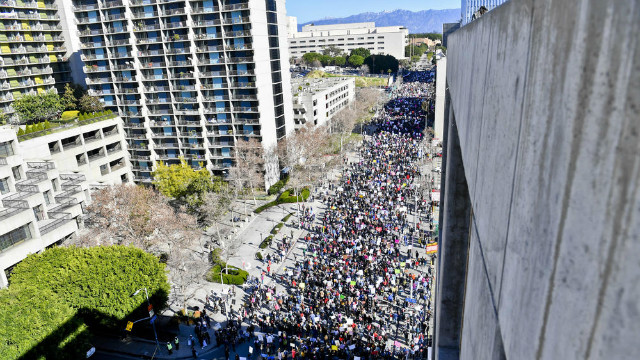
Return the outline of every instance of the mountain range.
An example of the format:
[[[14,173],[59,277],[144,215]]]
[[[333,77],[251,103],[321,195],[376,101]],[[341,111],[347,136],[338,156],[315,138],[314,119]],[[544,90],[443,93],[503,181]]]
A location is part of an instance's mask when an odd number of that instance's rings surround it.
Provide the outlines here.
[[[407,10],[398,10],[378,12],[367,12],[340,18],[328,18],[312,21],[298,25],[298,31],[301,31],[302,26],[310,24],[324,25],[363,22],[375,22],[376,26],[404,26],[408,28],[410,33],[420,33],[433,32],[442,33],[442,23],[458,22],[461,16],[460,9],[424,10],[415,12]]]

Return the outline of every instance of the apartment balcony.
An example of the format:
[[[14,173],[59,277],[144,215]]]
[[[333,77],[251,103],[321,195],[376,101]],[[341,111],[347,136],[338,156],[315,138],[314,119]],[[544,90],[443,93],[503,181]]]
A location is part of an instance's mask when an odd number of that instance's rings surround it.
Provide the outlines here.
[[[144,75],[143,73],[142,78],[145,81],[161,81],[169,79],[167,74],[154,74]]]
[[[92,36],[103,35],[103,30],[101,29],[84,29],[86,30],[81,30],[77,32],[79,36]]]
[[[246,88],[255,88],[256,86],[255,82],[231,82],[230,85],[231,88],[243,89]]]
[[[113,65],[111,68],[115,71],[127,71],[134,70],[134,66],[131,62],[131,64],[121,64]]]
[[[106,42],[108,46],[117,46],[130,45],[130,43],[129,39],[121,39],[117,40],[107,40]]]
[[[141,102],[140,99],[136,99],[132,100],[123,100],[122,99],[121,104],[129,106],[141,106]]]
[[[97,10],[98,8],[98,4],[90,4],[86,5],[76,5],[72,6],[74,12],[79,12]]]
[[[170,16],[186,15],[186,10],[183,6],[183,8],[177,8],[173,9],[165,10],[161,12],[161,16],[165,17]],[[161,0],[161,2],[165,2],[163,1]]]
[[[146,100],[146,104],[151,105],[167,104],[171,104],[172,102],[170,98],[150,98]]]
[[[235,112],[252,113],[257,113],[259,112],[257,107],[249,107],[239,106],[237,107],[233,107],[233,111]]]
[[[165,67],[168,65],[164,62],[144,62],[146,63],[142,63],[141,67],[147,69],[154,68],[158,68]]]
[[[191,51],[190,47],[185,47],[187,48],[169,48],[166,50],[166,54],[170,55],[181,54],[189,54]],[[170,46],[168,43],[167,46]]]
[[[125,20],[126,18],[124,13],[120,13],[118,14],[111,14],[104,17],[103,22],[108,22],[112,21]]]
[[[176,124],[174,124],[170,121],[158,121],[152,120],[150,124],[150,127],[172,127]]]
[[[253,57],[230,57],[232,58],[228,58],[227,62],[230,63],[236,64],[238,63],[242,63],[253,62]]]
[[[125,26],[121,26],[123,27],[116,27],[106,28],[105,33],[106,34],[113,34],[124,33],[128,33],[128,28]]]
[[[190,67],[192,64],[192,62],[190,61],[169,61],[168,64],[169,67]]]
[[[171,109],[161,109],[149,108],[148,111],[150,116],[154,116],[171,115],[173,114],[173,110]]]
[[[212,14],[219,11],[219,8],[215,6],[213,7],[192,7],[191,10],[191,14],[193,15],[206,14]]]
[[[157,0],[129,0],[129,4],[132,6],[142,6],[153,5],[157,3]]]
[[[135,24],[134,26],[134,30],[135,32],[152,31],[156,31],[161,29],[161,25],[158,23],[154,24]]]
[[[125,128],[134,129],[143,129],[145,128],[145,124],[144,123],[126,122],[125,121],[124,126]]]
[[[110,54],[110,58],[115,59],[130,58],[134,57],[133,56],[131,52],[115,52]]]
[[[149,12],[141,11],[132,11],[132,19],[136,20],[139,19],[146,19],[155,18],[159,16],[159,13],[156,11]]]
[[[240,37],[247,37],[251,36],[251,31],[247,30],[241,30],[237,31],[231,31],[225,32],[225,37],[229,38]]]
[[[114,76],[113,79],[114,82],[124,82],[122,83],[131,82],[137,82],[137,78],[134,76],[128,77],[118,76]]]
[[[215,84],[201,84],[201,89],[204,90],[208,90],[225,89],[230,87],[225,83],[217,83]]]
[[[115,89],[117,94],[138,94],[141,92],[136,88],[126,88],[116,87],[116,89]]]
[[[244,24],[251,22],[250,21],[249,17],[234,17],[230,19],[223,19],[223,24],[227,25],[231,25]]]
[[[239,51],[252,50],[253,48],[251,44],[246,44],[242,45],[225,45],[225,49],[229,51]]]
[[[219,19],[212,19],[210,20],[201,20],[193,21],[193,26],[194,28],[199,27],[204,27],[217,26],[222,24],[222,21]]]
[[[210,114],[227,113],[231,112],[231,108],[225,107],[226,108],[219,107],[221,108],[215,108],[211,107],[209,108],[204,108],[203,110],[204,114]],[[213,101],[215,100],[210,100]]]
[[[106,9],[118,7],[124,7],[124,4],[122,0],[113,0],[111,1],[104,1],[100,2],[102,9]]]
[[[221,39],[222,37],[222,35],[218,33],[213,34],[209,33],[204,33],[200,34],[195,34],[194,37],[195,40],[204,40],[217,39]]]
[[[199,73],[199,77],[211,78],[212,77],[225,77],[226,75],[227,74],[223,71],[205,71]]]
[[[165,138],[178,137],[177,132],[170,132],[172,133],[166,132],[153,132],[152,138]]]
[[[239,4],[227,5],[223,5],[220,9],[220,10],[225,12],[234,11],[244,10],[249,9],[249,7],[248,3],[241,3]]]
[[[189,27],[187,22],[185,21],[177,21],[179,22],[174,22],[166,23],[164,26],[165,29],[188,28],[186,27]]]
[[[130,158],[130,160],[139,161],[151,161],[151,156],[135,155],[131,155]]]
[[[196,86],[194,85],[175,85],[174,84],[173,89],[170,90],[174,92],[185,91],[194,91],[196,90]]]
[[[81,54],[81,60],[86,61],[104,60],[108,60],[107,59],[104,55],[97,56],[99,55],[93,54]]]
[[[171,89],[167,86],[148,86],[144,87],[144,89],[145,92],[153,93],[164,92],[169,92],[170,90]]]
[[[174,102],[179,103],[197,103],[197,101],[198,101],[196,97],[175,97]]]
[[[218,65],[223,64],[226,62],[226,58],[222,57],[218,58],[199,58],[201,57],[197,58],[197,64],[202,66],[205,65]]]
[[[75,21],[77,25],[82,25],[99,24],[101,20],[99,16],[95,18],[83,17],[77,17],[76,16]]]
[[[215,46],[213,45],[209,46],[201,46],[196,48],[196,53],[204,53],[215,52],[219,52],[224,50],[224,47],[220,45]]]
[[[180,147],[178,143],[176,142],[174,143],[154,143],[153,145],[154,149],[179,149]]]
[[[175,34],[170,36],[164,37],[164,41],[167,42],[185,41],[189,41],[190,39],[188,34]]]
[[[193,72],[189,71],[190,72],[182,72],[175,74],[171,73],[170,75],[170,79],[194,79],[194,75]]]
[[[199,113],[199,111],[194,109],[185,109],[181,110],[177,110],[175,111],[175,115],[198,115]]]
[[[141,45],[145,44],[149,44],[162,43],[163,41],[161,37],[159,36],[151,38],[138,38],[136,41],[137,44]]]
[[[151,62],[150,60],[146,60],[146,58],[151,57],[163,56],[164,54],[164,50],[162,49],[153,49],[155,50],[138,51],[138,56],[140,60],[141,63],[146,63]]]
[[[133,134],[125,133],[125,138],[130,139],[139,139],[137,140],[143,139],[147,139],[146,134]]]

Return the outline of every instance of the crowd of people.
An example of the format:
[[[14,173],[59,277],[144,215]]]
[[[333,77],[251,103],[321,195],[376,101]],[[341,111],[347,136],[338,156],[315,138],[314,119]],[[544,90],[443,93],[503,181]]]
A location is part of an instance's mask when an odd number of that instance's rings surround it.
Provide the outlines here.
[[[245,304],[235,313],[235,320],[252,324],[248,336],[255,334],[250,354],[276,358],[329,358],[350,359],[427,358],[428,330],[432,314],[431,293],[433,274],[425,250],[414,246],[415,238],[421,236],[417,219],[411,220],[410,212],[423,209],[426,223],[430,221],[425,200],[415,183],[420,176],[419,162],[424,156],[420,146],[425,125],[425,115],[420,97],[427,88],[423,82],[409,82],[399,86],[397,93],[399,97],[389,102],[373,122],[377,132],[363,141],[357,161],[348,163],[338,184],[332,185],[325,197],[326,210],[320,212],[304,207],[300,221],[309,232],[303,239],[303,256],[296,257],[293,265],[280,276],[273,275],[277,281],[270,284],[259,282],[249,288]],[[216,332],[216,339],[220,334],[223,345],[234,344],[243,335],[236,330]],[[280,254],[287,254],[294,244],[290,240],[278,248]],[[414,74],[418,78],[430,79],[428,75]]]

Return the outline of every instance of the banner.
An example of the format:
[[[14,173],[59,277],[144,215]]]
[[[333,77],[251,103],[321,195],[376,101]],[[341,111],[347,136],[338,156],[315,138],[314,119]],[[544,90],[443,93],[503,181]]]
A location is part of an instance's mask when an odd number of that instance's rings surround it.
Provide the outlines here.
[[[428,254],[432,254],[437,253],[438,247],[438,243],[430,243],[432,244],[428,244],[426,248],[426,253]]]

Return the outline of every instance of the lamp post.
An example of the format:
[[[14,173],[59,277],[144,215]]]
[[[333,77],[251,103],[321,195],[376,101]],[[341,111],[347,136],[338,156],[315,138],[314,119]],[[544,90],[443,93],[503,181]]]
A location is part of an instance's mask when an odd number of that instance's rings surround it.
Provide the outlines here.
[[[131,296],[136,296],[140,291],[144,289],[147,302],[148,306],[148,308],[152,308],[149,300],[147,288],[145,287],[135,291]],[[155,321],[153,321],[153,318],[150,313],[150,322],[151,322],[154,333],[157,348],[159,348],[159,344],[156,330],[155,325]]]

